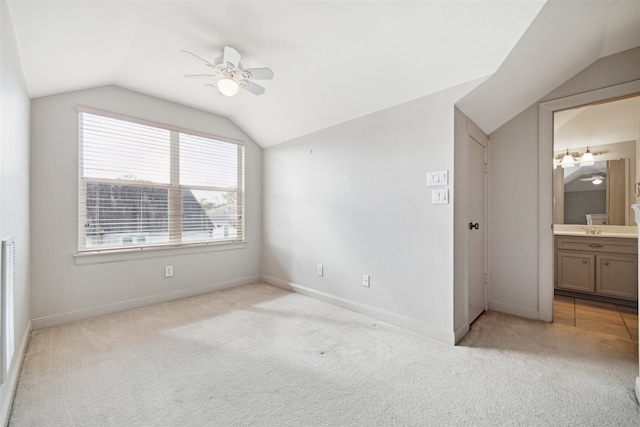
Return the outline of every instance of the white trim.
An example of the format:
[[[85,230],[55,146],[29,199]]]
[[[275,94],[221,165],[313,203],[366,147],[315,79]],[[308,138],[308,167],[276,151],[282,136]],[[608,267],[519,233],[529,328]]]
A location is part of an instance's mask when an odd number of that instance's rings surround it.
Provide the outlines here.
[[[640,377],[636,377],[635,384],[635,395],[638,402],[640,402]]]
[[[495,311],[500,312],[516,316],[535,320],[539,320],[539,311],[534,309],[529,308],[490,300],[489,303],[489,311]]]
[[[160,303],[186,298],[258,282],[260,279],[260,275],[255,275],[211,284],[199,287],[190,288],[144,297],[114,303],[50,316],[46,316],[32,320],[33,329],[38,329],[107,315]]]
[[[538,267],[539,273],[538,306],[540,320],[551,322],[553,318],[553,284],[554,280],[553,239],[553,165],[552,161],[553,155],[553,110],[548,110],[549,106],[546,102],[539,105],[539,129],[538,192],[539,201],[538,206],[538,234],[539,238],[538,249]]]
[[[553,112],[561,110],[611,100],[628,97],[640,93],[640,79],[626,83],[621,84],[544,102],[539,104],[539,126],[538,195],[539,218],[538,225],[539,240],[538,244],[539,298],[538,304],[539,312],[539,320],[551,322],[553,318],[553,278],[554,263],[553,258],[553,205],[552,201],[553,195],[552,167],[553,149]]]
[[[262,275],[261,280],[266,283],[316,299],[350,310],[373,318],[417,333],[421,335],[441,342],[447,344],[454,345],[456,342],[456,334],[452,331],[448,331],[402,316],[383,310],[323,292],[266,275]]]
[[[126,261],[172,256],[185,255],[232,250],[244,249],[248,246],[246,242],[212,242],[208,243],[195,243],[173,244],[149,246],[119,249],[103,249],[95,251],[86,252],[80,252],[72,255],[75,259],[75,265],[87,265]]]
[[[7,380],[3,386],[6,387],[8,392],[3,394],[4,398],[0,403],[0,419],[1,425],[6,426],[8,425],[10,415],[18,383],[19,375],[21,371],[32,328],[32,324],[30,321],[24,332],[19,346],[16,350]]]

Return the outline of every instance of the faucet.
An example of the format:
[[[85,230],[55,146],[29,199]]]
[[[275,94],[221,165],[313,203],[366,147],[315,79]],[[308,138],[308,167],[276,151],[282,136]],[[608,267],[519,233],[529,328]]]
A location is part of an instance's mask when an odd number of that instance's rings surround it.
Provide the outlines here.
[[[593,228],[589,229],[590,228],[583,228],[585,229],[585,233],[589,235],[600,235],[602,232],[602,230],[600,229],[597,230]]]

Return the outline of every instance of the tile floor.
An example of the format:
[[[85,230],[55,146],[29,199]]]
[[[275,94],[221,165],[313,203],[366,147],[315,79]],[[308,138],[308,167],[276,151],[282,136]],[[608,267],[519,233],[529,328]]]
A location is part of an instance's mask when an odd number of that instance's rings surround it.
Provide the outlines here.
[[[638,312],[637,308],[558,295],[555,295],[554,302],[554,322],[562,324],[574,326],[578,328],[598,332],[638,341]]]

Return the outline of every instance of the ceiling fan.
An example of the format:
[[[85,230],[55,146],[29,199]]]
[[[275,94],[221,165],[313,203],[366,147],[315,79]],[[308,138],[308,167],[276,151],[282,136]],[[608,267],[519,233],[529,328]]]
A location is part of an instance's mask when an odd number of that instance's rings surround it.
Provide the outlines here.
[[[274,74],[272,70],[266,67],[260,68],[243,69],[241,62],[241,56],[239,52],[231,47],[225,46],[223,52],[223,56],[216,58],[212,63],[189,51],[183,50],[185,53],[189,54],[205,63],[208,68],[214,73],[210,74],[199,74],[185,75],[186,78],[208,78],[217,80],[216,85],[210,84],[205,84],[218,89],[220,93],[226,96],[233,96],[237,94],[240,88],[242,88],[256,95],[262,95],[265,91],[265,89],[251,80],[269,80],[273,78]]]
[[[587,177],[580,178],[579,180],[585,182],[591,182],[596,185],[600,184],[601,183],[605,180],[605,176],[594,174],[594,175]]]

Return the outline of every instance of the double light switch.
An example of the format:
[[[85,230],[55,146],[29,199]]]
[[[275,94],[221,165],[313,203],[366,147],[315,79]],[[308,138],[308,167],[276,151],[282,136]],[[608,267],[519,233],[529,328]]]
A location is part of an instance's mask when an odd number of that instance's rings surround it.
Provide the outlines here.
[[[448,171],[444,170],[445,171],[435,171],[427,173],[427,187],[440,187],[448,185]],[[432,204],[448,204],[448,188],[440,188],[432,190]]]

